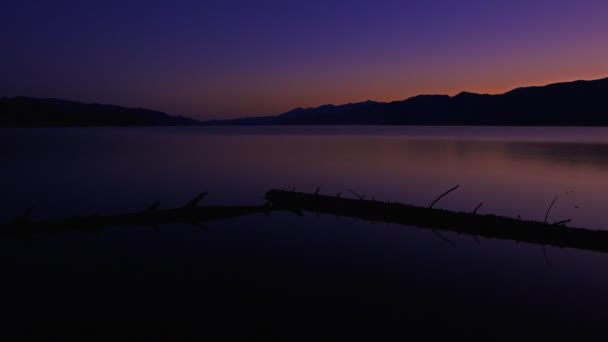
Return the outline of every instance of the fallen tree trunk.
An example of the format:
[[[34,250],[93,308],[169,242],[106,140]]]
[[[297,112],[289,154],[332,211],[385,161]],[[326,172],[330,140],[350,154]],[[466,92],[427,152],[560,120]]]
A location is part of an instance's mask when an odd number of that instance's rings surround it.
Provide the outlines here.
[[[267,200],[273,205],[294,210],[304,210],[362,219],[370,221],[393,223],[436,230],[449,231],[483,237],[532,243],[533,244],[572,248],[608,253],[608,231],[568,227],[560,224],[548,224],[543,222],[523,220],[493,215],[480,215],[474,212],[470,213],[452,211],[394,203],[360,199],[353,199],[279,190],[271,190],[265,194]]]
[[[29,235],[41,233],[68,231],[92,231],[106,227],[135,226],[143,226],[156,227],[163,224],[170,224],[181,223],[199,226],[203,223],[208,221],[232,218],[260,213],[268,214],[275,209],[268,205],[250,206],[197,206],[198,202],[207,194],[203,193],[181,207],[172,209],[158,209],[159,204],[155,203],[147,209],[136,213],[102,216],[95,215],[71,217],[64,219],[30,222],[28,217],[32,210],[27,210],[25,215],[16,219],[13,223],[0,225],[0,234],[9,235]]]
[[[276,210],[288,210],[300,215],[303,210],[374,221],[393,223],[430,229],[434,231],[441,230],[490,238],[526,242],[534,244],[573,248],[608,253],[608,231],[568,227],[563,225],[567,220],[552,224],[536,221],[530,221],[492,215],[480,215],[475,212],[468,213],[371,200],[346,198],[321,195],[317,193],[301,193],[292,191],[272,190],[265,194],[269,204],[256,206],[197,206],[204,194],[199,195],[183,207],[161,210],[156,203],[146,210],[137,213],[103,216],[80,216],[65,219],[31,222],[27,219],[31,211],[27,211],[25,215],[16,219],[13,223],[0,225],[0,234],[29,236],[33,234],[74,230],[81,231],[92,231],[105,227],[132,226],[145,226],[156,227],[163,224],[183,223],[198,226],[207,221],[226,219],[260,213],[268,214]]]

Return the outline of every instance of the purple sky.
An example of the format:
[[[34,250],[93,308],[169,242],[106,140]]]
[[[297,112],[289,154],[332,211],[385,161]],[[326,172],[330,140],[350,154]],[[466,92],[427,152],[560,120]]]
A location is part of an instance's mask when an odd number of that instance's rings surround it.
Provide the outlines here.
[[[386,101],[403,99],[421,93],[439,93],[456,94],[462,90],[495,93],[524,85],[536,85],[568,80],[608,77],[608,1],[527,0],[499,1],[480,0],[466,1],[365,1],[359,0],[251,1],[126,1],[48,1],[8,0],[0,4],[0,95],[50,97],[151,108],[201,118],[220,118],[279,113],[293,108],[371,100]]]

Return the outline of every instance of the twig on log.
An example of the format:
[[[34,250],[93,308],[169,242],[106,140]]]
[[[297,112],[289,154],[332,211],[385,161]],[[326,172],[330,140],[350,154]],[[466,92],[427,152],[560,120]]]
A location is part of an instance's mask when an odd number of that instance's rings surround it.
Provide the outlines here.
[[[362,195],[362,196],[355,192],[354,190],[350,189],[349,188],[349,192],[353,193],[356,196],[361,200],[365,199],[366,195]]]
[[[428,208],[432,208],[439,200],[451,192],[454,191],[460,187],[460,185],[458,185],[454,187],[445,192],[438,197],[432,202]]]
[[[555,196],[552,201],[548,209],[544,218],[544,223],[547,223],[548,216],[550,211],[555,203],[559,196]]]
[[[194,198],[183,207],[185,209],[191,209],[196,208],[197,204],[208,194],[207,192],[203,192]]]
[[[483,204],[483,202],[481,202],[481,203],[477,205],[473,212],[473,214],[476,214],[478,210]]]
[[[556,195],[553,199],[546,213],[544,220],[545,223],[547,223],[548,216],[550,211],[555,203],[557,199],[563,195],[567,195],[574,191],[566,191],[566,192]]]
[[[567,220],[563,220],[553,223],[553,225],[562,225],[568,223],[572,221],[572,219],[565,219]]]

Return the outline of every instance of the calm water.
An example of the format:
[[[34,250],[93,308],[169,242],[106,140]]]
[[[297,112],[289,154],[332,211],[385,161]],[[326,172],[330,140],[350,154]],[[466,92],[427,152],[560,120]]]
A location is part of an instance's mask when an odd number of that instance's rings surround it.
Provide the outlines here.
[[[138,319],[175,323],[143,327],[141,331],[204,334],[211,330],[240,336],[273,337],[317,336],[317,332],[356,336],[361,333],[410,336],[413,328],[433,323],[428,333],[439,332],[476,337],[566,337],[584,333],[590,338],[603,336],[608,307],[608,255],[495,240],[480,240],[445,232],[456,248],[426,229],[370,223],[325,215],[308,214],[302,218],[285,212],[269,216],[259,215],[210,223],[207,230],[177,224],[155,231],[146,227],[112,228],[93,234],[67,233],[33,237],[27,241],[0,237],[1,309],[23,323],[49,317],[60,321],[55,327],[73,327],[73,320],[127,322]],[[441,208],[470,211],[483,201],[480,212],[542,220],[553,197],[561,194],[549,216],[550,222],[572,218],[572,226],[608,229],[608,216],[604,200],[608,193],[608,128],[317,127],[215,128],[4,129],[0,131],[0,221],[7,221],[31,206],[37,219],[96,213],[103,214],[142,210],[157,199],[166,207],[181,205],[200,191],[209,191],[206,204],[262,204],[265,190],[280,188],[334,194],[351,189],[377,199],[427,205],[442,192],[460,183],[461,188],[439,202]]]

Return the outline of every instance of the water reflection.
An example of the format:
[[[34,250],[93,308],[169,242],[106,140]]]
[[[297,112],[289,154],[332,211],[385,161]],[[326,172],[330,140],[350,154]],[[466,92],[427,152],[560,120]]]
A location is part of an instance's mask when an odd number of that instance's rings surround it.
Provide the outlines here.
[[[292,337],[294,331],[312,335],[327,326],[337,336],[384,332],[405,336],[433,321],[433,331],[487,339],[497,336],[535,338],[602,337],[608,296],[607,255],[596,253],[547,247],[548,266],[541,247],[482,238],[479,243],[469,236],[444,233],[456,248],[426,230],[312,214],[301,218],[282,212],[270,216],[256,215],[214,222],[205,230],[179,225],[162,226],[158,232],[147,228],[112,229],[96,234],[59,234],[25,241],[0,238],[3,304],[1,312],[26,322],[52,317],[60,306],[68,312],[69,325],[88,316],[128,320],[136,317],[159,322],[196,320],[195,331],[217,330],[247,336],[258,332]],[[0,136],[0,222],[6,222],[32,206],[34,219],[137,211],[160,199],[162,207],[176,207],[195,193],[209,191],[203,205],[262,205],[265,191],[276,187],[333,194],[351,189],[377,199],[424,205],[458,183],[462,187],[439,202],[438,207],[471,212],[483,200],[480,212],[542,220],[554,195],[570,190],[574,192],[557,200],[549,221],[573,218],[573,226],[608,227],[603,200],[607,192],[607,129],[427,128],[303,128],[252,129],[200,128],[2,130]]]
[[[455,210],[471,210],[481,201],[485,202],[483,212],[540,220],[554,195],[568,191],[574,192],[559,200],[554,210],[557,218],[571,218],[580,226],[607,227],[608,223],[600,204],[604,193],[608,193],[606,131],[601,129],[547,129],[467,128],[464,133],[458,128],[376,128],[315,128],[289,128],[289,135],[275,128],[219,130],[211,128],[4,130],[0,136],[1,170],[0,185],[6,202],[0,210],[0,220],[7,220],[31,206],[38,217],[114,213],[134,210],[159,199],[168,206],[178,205],[181,200],[198,191],[210,191],[208,202],[218,204],[259,204],[265,191],[276,187],[312,191],[320,186],[330,194],[352,189],[382,199],[421,205],[427,204],[439,193],[459,183],[463,188],[442,202],[443,207]]]
[[[105,321],[131,322],[135,317],[154,324],[138,328],[144,334],[154,331],[161,323],[173,337],[182,324],[203,337],[210,332],[228,336],[249,337],[262,326],[272,335],[281,338],[311,337],[329,333],[334,336],[407,337],[424,332],[433,336],[444,334],[461,337],[492,338],[498,331],[505,339],[522,336],[578,338],[581,328],[589,336],[602,336],[608,297],[603,289],[608,282],[604,266],[608,259],[605,255],[550,247],[547,252],[553,266],[547,266],[540,248],[525,244],[483,239],[480,245],[468,236],[446,233],[457,247],[450,246],[429,231],[399,226],[358,222],[326,215],[308,215],[295,219],[293,214],[277,213],[268,218],[263,215],[214,222],[206,232],[186,226],[165,226],[157,232],[138,228],[110,230],[97,235],[63,234],[22,243],[0,239],[0,254],[4,278],[2,289],[12,294],[4,299],[1,311],[25,322],[48,320],[60,306],[66,313],[62,316],[72,329],[78,329],[83,321],[98,320],[96,327],[107,326]],[[429,331],[429,322],[441,328]]]
[[[540,160],[547,162],[559,164],[566,164],[569,166],[576,166],[593,167],[605,171],[608,166],[608,144],[600,144],[560,143],[509,143],[507,148],[512,157],[525,159],[529,161]]]

